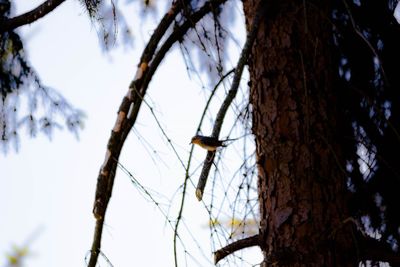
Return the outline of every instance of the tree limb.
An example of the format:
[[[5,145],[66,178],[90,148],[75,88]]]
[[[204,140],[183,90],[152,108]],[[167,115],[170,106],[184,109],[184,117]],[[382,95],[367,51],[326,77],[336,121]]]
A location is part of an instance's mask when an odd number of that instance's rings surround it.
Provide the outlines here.
[[[90,253],[90,259],[88,265],[88,266],[92,266],[95,267],[97,262],[98,256],[100,252],[101,241],[103,225],[104,225],[104,219],[97,219],[96,222],[95,231],[93,239],[92,246]]]
[[[180,40],[190,28],[213,9],[225,2],[227,0],[210,0],[204,4],[204,6],[197,11],[193,13],[187,21],[181,25],[176,26],[171,34],[160,47],[156,53],[157,47],[182,7],[183,1],[175,1],[169,11],[166,13],[151,37],[146,47],[143,52],[134,80],[130,84],[128,92],[123,99],[118,112],[117,118],[107,145],[107,149],[104,162],[100,169],[98,176],[93,213],[97,221],[95,231],[89,264],[88,267],[95,267],[100,250],[102,229],[99,225],[103,223],[108,203],[111,197],[115,176],[119,156],[124,143],[135,122],[150,81],[160,63],[174,43]]]
[[[186,163],[185,177],[182,190],[182,194],[181,201],[178,213],[176,220],[174,231],[173,243],[174,249],[174,256],[175,266],[177,266],[177,246],[178,230],[182,217],[186,196],[187,184],[190,176],[189,172],[194,149],[194,145],[192,145],[190,150],[187,165]],[[196,132],[197,133],[200,131],[202,124],[211,101],[215,94],[219,86],[228,76],[234,72],[234,68],[222,76],[213,89],[203,110]]]
[[[234,75],[231,87],[218,112],[217,115],[212,134],[212,136],[218,138],[222,125],[224,119],[227,111],[229,107],[236,95],[240,84],[240,80],[249,55],[254,41],[257,34],[260,20],[265,11],[265,1],[260,1],[257,9],[258,11],[253,19],[250,30],[247,35],[245,43],[240,55],[237,65],[235,69]],[[208,151],[205,162],[204,163],[196,189],[196,196],[199,201],[201,201],[203,196],[204,190],[213,161],[215,152]]]
[[[259,245],[259,235],[256,235],[236,241],[214,252],[214,263],[216,264],[221,260],[227,256],[239,250],[250,247]]]
[[[100,251],[101,244],[102,226],[104,222],[105,213],[111,196],[118,160],[122,147],[128,135],[136,120],[137,115],[142,100],[147,89],[143,86],[143,77],[148,73],[148,65],[152,58],[160,41],[168,28],[173,22],[181,7],[175,2],[164,16],[155,30],[143,52],[134,80],[131,83],[127,94],[123,99],[120,106],[115,124],[108,142],[106,154],[104,162],[100,169],[97,182],[93,212],[96,222],[94,237],[92,245],[90,258],[88,266],[95,267]],[[142,88],[140,98],[137,92],[137,88]]]
[[[19,27],[24,25],[29,24],[43,17],[52,11],[66,0],[48,0],[43,3],[34,9],[30,11],[15,17],[2,21],[0,25],[0,33],[13,30]]]

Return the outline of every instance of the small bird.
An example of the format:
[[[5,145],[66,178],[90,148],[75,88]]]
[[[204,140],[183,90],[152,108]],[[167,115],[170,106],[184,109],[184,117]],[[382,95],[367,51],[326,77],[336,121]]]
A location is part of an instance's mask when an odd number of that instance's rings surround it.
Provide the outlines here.
[[[227,146],[223,143],[226,141],[229,141],[227,140],[221,141],[214,137],[205,136],[199,135],[195,135],[191,140],[191,144],[196,144],[209,151],[217,151],[215,150],[219,147],[223,147]]]

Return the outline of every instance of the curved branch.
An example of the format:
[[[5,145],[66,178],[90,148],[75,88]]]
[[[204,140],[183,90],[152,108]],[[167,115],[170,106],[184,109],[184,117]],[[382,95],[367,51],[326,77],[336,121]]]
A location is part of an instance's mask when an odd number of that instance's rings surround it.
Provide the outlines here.
[[[144,76],[148,75],[148,67],[149,62],[153,57],[156,49],[160,41],[165,34],[167,29],[173,22],[180,10],[181,6],[174,2],[169,10],[164,16],[155,30],[143,52],[135,78],[131,83],[127,94],[123,99],[120,105],[116,121],[107,145],[107,149],[105,159],[100,169],[97,181],[93,211],[94,216],[96,219],[96,224],[88,267],[95,267],[100,251],[101,244],[102,228],[108,203],[111,197],[118,160],[122,147],[128,135],[136,120],[136,117],[142,100],[147,89],[142,87]],[[142,88],[141,97],[136,93],[136,88]]]
[[[175,266],[177,266],[177,246],[178,230],[182,217],[186,196],[187,184],[190,177],[189,172],[193,155],[194,145],[192,145],[190,150],[185,172],[185,178],[183,183],[182,196],[180,205],[178,213],[176,220],[174,231],[173,243],[174,251],[174,256]],[[199,132],[209,106],[219,86],[228,76],[234,72],[234,68],[222,76],[213,89],[203,110],[203,112],[198,125],[196,132],[197,133]]]
[[[221,260],[227,256],[239,250],[250,247],[259,245],[259,235],[256,235],[236,241],[214,252],[214,263],[216,264]]]
[[[130,84],[128,92],[123,99],[118,112],[117,118],[107,145],[107,149],[105,159],[98,176],[93,213],[97,221],[95,231],[89,264],[88,267],[93,267],[96,265],[98,256],[100,252],[101,239],[102,229],[99,225],[103,223],[108,203],[111,197],[115,176],[119,156],[124,143],[135,122],[150,81],[161,62],[174,43],[180,40],[190,28],[194,27],[194,23],[197,22],[212,10],[227,0],[210,0],[204,4],[204,6],[192,14],[190,20],[176,27],[157,52],[155,52],[165,34],[184,4],[182,1],[175,1],[170,9],[165,15],[154,32],[143,52],[134,80]]]
[[[13,30],[19,27],[24,25],[29,24],[43,17],[52,11],[66,0],[48,0],[43,3],[34,9],[30,11],[15,17],[8,19],[4,21],[0,24],[0,33]]]
[[[238,63],[235,69],[233,80],[231,87],[218,112],[217,115],[212,134],[212,136],[218,138],[222,125],[224,119],[227,111],[229,107],[236,95],[239,87],[241,77],[249,55],[254,41],[257,34],[260,20],[265,11],[265,1],[260,1],[259,5],[257,9],[258,11],[253,20],[251,26],[251,28],[247,35],[246,41],[240,55]],[[204,190],[213,161],[214,156],[215,152],[208,151],[205,162],[204,163],[196,189],[196,196],[199,201],[201,201],[203,196]]]

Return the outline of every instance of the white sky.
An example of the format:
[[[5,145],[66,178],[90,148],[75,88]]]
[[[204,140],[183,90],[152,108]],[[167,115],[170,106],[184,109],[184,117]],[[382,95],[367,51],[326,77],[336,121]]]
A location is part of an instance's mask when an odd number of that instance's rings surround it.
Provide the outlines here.
[[[91,245],[95,221],[91,212],[98,170],[103,161],[109,135],[116,118],[116,112],[134,74],[144,44],[150,33],[140,20],[140,10],[132,4],[122,8],[130,26],[135,25],[143,28],[132,27],[134,38],[134,48],[117,48],[107,55],[103,54],[98,44],[96,30],[92,26],[78,1],[68,0],[49,15],[30,26],[21,27],[29,60],[39,74],[44,84],[56,88],[75,106],[81,108],[88,115],[79,142],[68,131],[56,131],[51,141],[43,136],[32,139],[23,134],[19,153],[12,150],[6,155],[0,154],[0,266],[5,266],[5,253],[12,251],[12,245],[23,246],[32,234],[38,233],[29,246],[31,251],[25,266],[35,267],[66,266],[85,266],[84,258]],[[102,249],[114,266],[173,266],[172,232],[159,210],[139,193],[126,175],[119,171],[115,181],[114,189],[107,214],[102,243]],[[188,143],[195,132],[206,97],[198,83],[188,80],[186,68],[177,49],[166,57],[166,63],[160,67],[150,85],[149,93],[157,115],[185,161],[190,147]],[[178,188],[184,178],[184,171],[163,137],[148,109],[143,105],[135,127],[154,147],[157,152],[153,159],[135,135],[131,133],[124,147],[120,161],[144,185],[166,196],[164,203],[172,199],[171,218],[175,218],[180,197]],[[188,258],[187,266],[213,266],[210,244],[210,234],[207,228],[208,215],[203,205],[194,198],[194,188],[190,184],[185,213],[185,223],[205,252],[205,257],[198,253],[194,241],[186,245],[197,261]],[[17,15],[36,6],[42,1],[20,1],[16,1]],[[194,167],[198,166],[206,153],[196,147]],[[224,159],[224,169],[230,169],[230,163],[235,161],[234,156]],[[243,41],[243,24],[238,22],[238,34],[237,38]],[[259,261],[259,254],[252,251],[249,255],[253,262]],[[182,261],[184,257],[181,249],[179,257]],[[150,17],[149,22],[157,21]]]

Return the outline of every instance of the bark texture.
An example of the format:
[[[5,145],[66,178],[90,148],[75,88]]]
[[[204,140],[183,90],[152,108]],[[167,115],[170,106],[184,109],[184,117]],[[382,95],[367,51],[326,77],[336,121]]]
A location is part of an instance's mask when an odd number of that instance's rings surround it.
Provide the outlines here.
[[[330,50],[332,26],[329,19],[331,13],[328,1],[311,1],[275,0],[268,3],[266,16],[262,21],[249,60],[251,100],[253,111],[253,132],[256,136],[260,211],[260,243],[265,258],[262,266],[357,266],[357,250],[353,239],[353,223],[345,223],[348,219],[345,163],[341,155],[341,140],[340,113],[336,108],[334,80],[337,70],[332,63]],[[257,0],[243,0],[247,26],[256,12]]]

